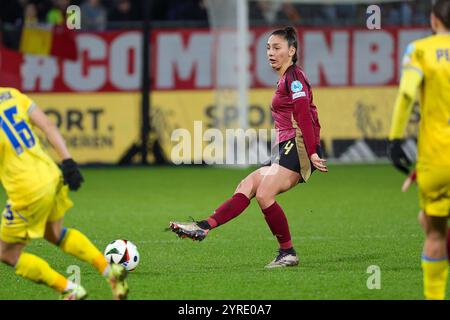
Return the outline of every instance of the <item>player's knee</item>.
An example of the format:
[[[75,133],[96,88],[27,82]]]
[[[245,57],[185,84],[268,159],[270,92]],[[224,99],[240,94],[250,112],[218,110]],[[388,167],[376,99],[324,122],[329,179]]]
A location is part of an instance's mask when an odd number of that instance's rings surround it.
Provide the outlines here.
[[[253,181],[250,179],[245,179],[241,181],[236,189],[235,193],[241,193],[248,197],[250,199],[254,197],[255,196],[254,185]]]
[[[265,208],[273,202],[274,198],[274,197],[273,193],[264,189],[258,189],[256,192],[256,199],[258,203],[261,208]]]
[[[18,260],[20,253],[18,254],[14,252],[10,251],[8,251],[2,250],[0,247],[0,261],[5,264],[12,266],[15,266]]]
[[[429,229],[426,235],[427,240],[432,243],[438,245],[440,245],[440,243],[445,243],[446,241],[446,233],[442,232],[441,230],[433,229]]]

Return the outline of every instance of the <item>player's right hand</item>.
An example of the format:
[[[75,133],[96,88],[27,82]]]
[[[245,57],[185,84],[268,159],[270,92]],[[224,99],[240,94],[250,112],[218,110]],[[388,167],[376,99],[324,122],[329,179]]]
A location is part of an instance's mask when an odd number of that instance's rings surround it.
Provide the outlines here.
[[[400,171],[407,175],[409,174],[409,166],[411,165],[411,161],[408,158],[402,147],[402,142],[404,142],[400,139],[394,139],[388,141],[387,153],[388,157],[395,167]]]
[[[74,191],[78,190],[81,186],[81,184],[84,180],[82,176],[80,171],[79,171],[77,163],[72,159],[65,159],[62,163],[62,169],[64,181],[64,183],[68,185],[70,190]]]

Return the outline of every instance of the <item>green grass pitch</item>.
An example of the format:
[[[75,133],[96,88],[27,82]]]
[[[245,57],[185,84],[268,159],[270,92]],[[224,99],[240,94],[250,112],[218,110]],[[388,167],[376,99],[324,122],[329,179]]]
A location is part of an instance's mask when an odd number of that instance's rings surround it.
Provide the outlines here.
[[[130,299],[422,299],[422,276],[420,264],[423,236],[417,221],[418,206],[415,186],[407,194],[399,191],[404,178],[389,165],[332,165],[328,174],[314,173],[310,181],[278,197],[278,201],[284,210],[290,223],[292,237],[301,261],[299,267],[276,270],[264,270],[264,265],[273,259],[276,253],[277,241],[270,233],[255,199],[240,217],[211,232],[203,242],[194,242],[188,239],[178,239],[173,233],[164,231],[170,220],[186,220],[190,216],[199,219],[207,216],[234,192],[236,186],[251,170],[196,167],[120,168],[84,169],[85,183],[80,191],[70,194],[76,205],[66,216],[66,226],[77,228],[86,234],[102,251],[111,240],[121,238],[132,240],[137,245],[141,255],[141,262],[137,269],[129,275]],[[67,266],[78,265],[81,269],[81,281],[89,293],[89,299],[110,299],[111,295],[106,281],[89,265],[63,253],[43,240],[31,242],[27,250],[44,258],[57,270],[67,276]],[[56,299],[58,294],[42,285],[37,285],[16,276],[12,268],[0,264],[0,299]],[[381,273],[381,289],[368,290],[367,281],[371,274],[366,272],[370,265],[379,266]],[[1,191],[0,199],[4,204],[5,196]]]

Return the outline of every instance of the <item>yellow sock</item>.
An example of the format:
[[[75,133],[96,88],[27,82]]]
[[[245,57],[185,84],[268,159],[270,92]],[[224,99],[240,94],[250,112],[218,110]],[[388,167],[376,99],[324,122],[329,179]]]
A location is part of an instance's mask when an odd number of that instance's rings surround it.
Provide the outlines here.
[[[78,258],[83,261],[87,262],[94,266],[99,272],[103,274],[108,267],[108,263],[103,255],[92,243],[84,234],[75,229],[64,229],[62,236],[62,238],[59,243],[60,248],[65,252],[70,254]]]
[[[43,283],[52,288],[62,293],[66,288],[68,284],[68,280],[63,276],[50,267],[48,263],[44,260],[34,255],[23,252],[20,256],[18,261],[15,267],[16,274],[20,276],[33,281],[37,283]]]
[[[449,266],[447,257],[439,259],[431,259],[423,255],[422,258],[422,263],[424,286],[424,292],[426,300],[443,300],[445,297],[445,293],[448,275]]]

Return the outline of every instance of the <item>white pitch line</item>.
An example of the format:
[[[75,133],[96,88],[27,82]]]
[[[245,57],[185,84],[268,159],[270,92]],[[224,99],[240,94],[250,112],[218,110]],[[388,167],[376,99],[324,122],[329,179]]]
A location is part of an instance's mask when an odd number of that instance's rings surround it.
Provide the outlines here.
[[[419,234],[395,234],[391,235],[353,235],[344,237],[324,236],[295,236],[291,239],[302,240],[315,240],[319,241],[332,240],[346,240],[377,239],[387,239],[410,238],[418,238],[422,236]],[[137,244],[156,243],[178,243],[184,240],[176,238],[171,240],[148,240],[150,239],[142,240],[137,240],[133,241]],[[243,240],[239,238],[232,239],[223,237],[210,237],[211,240],[214,240],[214,242],[236,242]],[[263,238],[245,239],[246,242],[253,241],[251,242],[268,241],[273,241],[275,237],[265,237]]]

